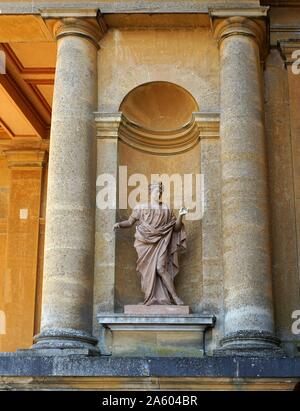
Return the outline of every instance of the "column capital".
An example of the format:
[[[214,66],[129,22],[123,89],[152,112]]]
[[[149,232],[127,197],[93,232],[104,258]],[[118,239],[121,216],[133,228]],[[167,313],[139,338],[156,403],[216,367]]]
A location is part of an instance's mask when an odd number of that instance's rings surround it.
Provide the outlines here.
[[[29,168],[42,168],[47,161],[47,152],[42,150],[5,150],[4,153],[6,157],[8,163],[8,167],[12,169]]]
[[[297,57],[293,57],[293,52],[299,50],[300,50],[300,39],[290,39],[286,40],[279,40],[277,44],[281,55],[284,61],[286,66],[290,65],[294,63]]]
[[[107,31],[107,26],[99,9],[90,10],[82,9],[51,9],[42,9],[41,15],[45,22],[49,30],[56,39],[58,39],[68,35],[75,36],[79,36],[87,39],[93,42],[98,48],[98,43],[99,41]]]
[[[210,10],[211,25],[214,38],[216,38],[219,44],[220,45],[223,40],[231,36],[235,36],[236,35],[252,37],[257,43],[263,56],[266,54],[267,48],[266,39],[267,41],[266,18],[269,7],[261,7],[253,9],[244,9],[240,10],[228,9],[214,9]]]
[[[98,47],[98,43],[104,34],[106,30],[106,26],[102,23],[102,19],[96,19],[72,17],[64,17],[59,20],[54,24],[53,29],[53,34],[57,40],[63,37],[70,36],[77,36],[85,38],[91,41]]]

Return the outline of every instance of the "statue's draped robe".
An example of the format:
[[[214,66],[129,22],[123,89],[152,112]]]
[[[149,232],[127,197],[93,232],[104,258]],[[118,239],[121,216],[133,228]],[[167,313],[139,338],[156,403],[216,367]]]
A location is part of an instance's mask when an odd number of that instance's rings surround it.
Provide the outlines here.
[[[170,296],[161,278],[157,273],[157,266],[164,267],[170,275],[173,282],[179,270],[178,257],[179,248],[186,248],[186,236],[183,224],[180,231],[176,232],[174,230],[176,219],[172,211],[165,204],[159,206],[150,208],[142,205],[135,207],[130,218],[137,221],[134,246],[138,255],[137,266],[137,270],[141,275],[142,290],[145,294],[144,305],[163,304],[172,304]]]

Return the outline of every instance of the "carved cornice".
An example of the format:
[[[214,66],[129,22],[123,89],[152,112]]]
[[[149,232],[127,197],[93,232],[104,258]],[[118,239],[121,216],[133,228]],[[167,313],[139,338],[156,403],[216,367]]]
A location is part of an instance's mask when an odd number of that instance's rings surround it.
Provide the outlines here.
[[[130,146],[140,151],[146,152],[150,154],[169,155],[176,154],[187,151],[192,148],[202,139],[212,138],[214,139],[219,137],[219,114],[215,113],[193,113],[191,120],[181,128],[176,130],[160,131],[155,131],[147,129],[131,121],[120,113],[95,113],[95,118],[97,134],[97,138],[104,139],[119,139]]]
[[[118,137],[118,133],[120,125],[122,118],[122,114],[121,112],[115,113],[101,113],[97,112],[96,114],[95,112],[96,134],[97,138],[102,139],[117,139]]]
[[[277,43],[282,57],[284,61],[286,66],[291,64],[295,62],[295,58],[292,57],[293,52],[297,50],[300,50],[300,39],[292,39],[288,40],[282,40]]]
[[[22,139],[0,139],[0,158],[3,157],[7,158],[6,152],[19,151],[49,151],[49,139],[45,140],[35,140],[31,138]]]
[[[224,18],[236,16],[252,18],[263,18],[267,16],[269,10],[268,6],[261,7],[259,6],[257,7],[232,8],[226,7],[227,8],[211,7],[209,9],[209,13],[212,19],[213,18]]]
[[[41,168],[47,161],[47,155],[46,151],[38,150],[11,150],[3,152],[6,157],[9,168]]]
[[[194,118],[199,130],[199,136],[201,140],[212,139],[218,139],[220,135],[219,133],[220,131],[220,117],[219,113],[203,113],[199,112],[193,114]]]
[[[58,8],[54,6],[54,7],[49,8],[45,8],[41,10],[41,16],[46,19],[51,19],[58,18],[58,19],[70,17],[77,18],[97,18],[98,12],[98,8],[93,7],[91,8],[72,7],[64,8]]]
[[[104,14],[147,14],[184,13],[194,14],[197,13],[207,13],[209,8],[211,8],[212,3],[217,4],[217,1],[201,0],[192,1],[190,0],[157,0],[155,1],[151,0],[135,1],[129,0],[113,1],[109,0],[88,2],[85,0],[70,1],[60,2],[64,6],[64,10],[60,5],[60,9],[66,12],[71,8],[76,9],[80,11],[84,10],[86,13],[95,11],[95,7],[100,7]],[[10,2],[0,2],[1,6],[2,14],[27,14],[32,13],[37,14],[42,10],[58,10],[59,6],[57,1],[33,0],[22,0],[21,4],[15,0]],[[250,0],[249,7],[257,9],[257,6]],[[238,1],[232,1],[231,3],[238,4]],[[229,5],[227,0],[222,3]],[[245,0],[240,2],[245,5]],[[287,0],[291,3],[293,0]]]
[[[63,37],[70,36],[77,36],[85,38],[93,42],[97,47],[100,40],[107,31],[107,27],[100,11],[96,10],[68,9],[52,9],[50,10],[44,10],[41,14],[43,18],[44,18],[49,29],[57,40]]]

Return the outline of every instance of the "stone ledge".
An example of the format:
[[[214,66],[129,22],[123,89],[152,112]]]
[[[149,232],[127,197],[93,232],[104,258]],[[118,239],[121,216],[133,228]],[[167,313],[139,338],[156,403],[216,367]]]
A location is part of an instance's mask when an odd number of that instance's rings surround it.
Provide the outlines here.
[[[174,316],[169,314],[148,314],[138,315],[134,314],[114,313],[101,313],[97,315],[98,322],[103,325],[109,324],[110,325],[114,324],[120,326],[128,324],[177,324],[194,325],[198,325],[212,327],[215,322],[215,316],[211,315],[189,314],[183,314]]]
[[[92,357],[75,355],[57,357],[24,355],[15,353],[0,353],[0,377],[52,377],[56,376],[73,377],[87,376],[94,377],[195,377],[236,378],[296,378],[300,379],[300,357],[265,358],[249,357],[213,357],[191,358],[161,358],[156,357],[140,358],[128,357],[124,358],[116,357]]]
[[[173,0],[168,1],[162,0],[158,0],[154,1],[150,0],[145,0],[142,2],[134,2],[126,0],[121,0],[112,2],[104,1],[98,1],[94,0],[89,2],[83,0],[81,1],[74,1],[66,4],[63,8],[67,10],[72,8],[77,11],[81,9],[86,13],[99,8],[103,14],[120,13],[130,13],[134,14],[149,13],[153,14],[164,13],[207,13],[210,7],[212,2],[208,0],[198,1],[193,1],[187,0],[178,2]],[[57,3],[56,4],[50,1],[40,1],[36,0],[33,5],[31,0],[24,1],[20,4],[15,0],[8,3],[0,2],[2,14],[40,14],[43,10],[47,9],[49,10],[58,8]],[[254,4],[250,1],[238,6],[237,9],[244,9],[256,12],[259,8]]]
[[[100,326],[99,343],[100,352],[105,355],[112,355],[121,357],[128,356],[143,357],[147,356],[168,357],[194,357],[203,356],[205,352],[205,340],[204,335],[206,330],[213,327],[215,323],[215,317],[212,315],[190,314],[145,314],[136,315],[131,314],[115,313],[100,313],[96,316]]]

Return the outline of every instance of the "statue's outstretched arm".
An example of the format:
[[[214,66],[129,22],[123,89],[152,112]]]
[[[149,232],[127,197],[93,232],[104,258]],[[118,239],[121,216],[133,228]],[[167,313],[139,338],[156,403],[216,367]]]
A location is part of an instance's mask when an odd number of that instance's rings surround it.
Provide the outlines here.
[[[113,229],[115,231],[120,228],[128,228],[132,227],[135,223],[136,221],[133,217],[129,217],[129,219],[121,222],[116,222],[118,223],[114,224]]]

